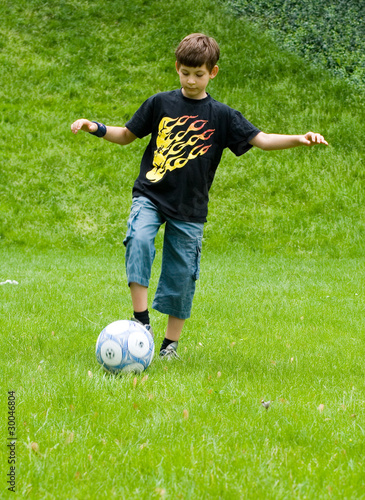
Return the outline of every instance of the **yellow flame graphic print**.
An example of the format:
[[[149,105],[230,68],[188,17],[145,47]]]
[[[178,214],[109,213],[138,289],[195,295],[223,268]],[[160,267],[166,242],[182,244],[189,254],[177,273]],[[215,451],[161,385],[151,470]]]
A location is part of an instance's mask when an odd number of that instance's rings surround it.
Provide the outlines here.
[[[147,179],[153,182],[157,182],[162,179],[167,172],[175,169],[184,167],[188,161],[206,153],[211,146],[198,141],[207,141],[213,134],[216,129],[210,129],[202,131],[208,120],[195,120],[198,116],[183,116],[179,118],[165,117],[160,121],[158,135],[156,141],[157,148],[154,153],[153,165],[153,169],[146,174]],[[174,129],[186,125],[188,126],[185,130],[181,130],[175,133]]]

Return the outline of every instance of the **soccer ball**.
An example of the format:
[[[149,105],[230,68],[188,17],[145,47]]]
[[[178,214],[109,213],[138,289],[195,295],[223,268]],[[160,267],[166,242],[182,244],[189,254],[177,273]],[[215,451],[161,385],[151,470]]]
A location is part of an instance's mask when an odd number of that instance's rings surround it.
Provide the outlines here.
[[[153,358],[154,352],[154,344],[153,337],[142,325],[131,320],[119,320],[110,324],[104,328],[97,339],[96,348],[96,356],[97,360],[107,372],[114,373],[126,373],[133,372],[140,373],[146,369],[150,364]]]

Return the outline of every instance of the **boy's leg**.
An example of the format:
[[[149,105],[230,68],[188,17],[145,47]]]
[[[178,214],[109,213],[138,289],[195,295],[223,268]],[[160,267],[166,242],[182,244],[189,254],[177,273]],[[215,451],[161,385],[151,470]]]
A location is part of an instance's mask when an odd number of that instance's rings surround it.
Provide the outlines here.
[[[130,289],[133,307],[133,320],[139,322],[154,336],[152,328],[150,322],[150,317],[148,307],[148,288],[136,283],[131,282],[130,285]]]
[[[170,315],[168,319],[166,334],[161,345],[160,350],[159,356],[166,359],[180,359],[177,353],[178,343],[185,321],[184,319],[177,318]]]
[[[166,332],[165,338],[172,341],[178,341],[180,337],[185,321],[185,319],[180,319],[170,315],[168,318],[168,322]]]
[[[142,312],[148,309],[148,289],[149,288],[134,282],[130,282],[130,289],[132,301],[134,312]]]
[[[154,240],[159,228],[164,221],[158,211],[156,206],[149,200],[143,197],[134,198],[131,209],[126,237],[124,241],[126,248],[126,256],[125,260],[128,283],[130,289],[135,318],[145,324],[149,324],[148,305],[148,288],[151,272],[152,265],[155,254]]]
[[[163,257],[161,273],[153,304],[154,309],[169,315],[166,336],[161,347],[162,352],[172,342],[177,348],[177,342],[180,337],[185,321],[190,316],[196,281],[199,275],[201,248],[204,224],[187,222],[168,219],[166,223],[164,239]]]

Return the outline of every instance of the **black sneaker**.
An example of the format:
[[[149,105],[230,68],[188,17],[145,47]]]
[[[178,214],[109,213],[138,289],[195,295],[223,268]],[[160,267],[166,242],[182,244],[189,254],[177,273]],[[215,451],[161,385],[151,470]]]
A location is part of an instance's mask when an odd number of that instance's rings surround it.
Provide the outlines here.
[[[176,359],[181,360],[181,359],[177,353],[177,342],[172,342],[172,343],[168,345],[165,349],[161,350],[159,354],[160,358],[166,359],[167,360],[171,360]]]

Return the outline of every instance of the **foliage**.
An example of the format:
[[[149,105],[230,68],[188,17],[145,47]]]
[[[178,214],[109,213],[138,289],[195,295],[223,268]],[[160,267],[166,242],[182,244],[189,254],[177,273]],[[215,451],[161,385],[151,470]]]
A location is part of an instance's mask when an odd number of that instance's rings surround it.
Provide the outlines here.
[[[319,64],[331,70],[333,74],[344,78],[361,90],[365,92],[365,3],[360,0],[333,0],[326,2],[318,0],[309,0],[298,2],[294,0],[257,0],[253,2],[249,0],[222,0],[222,3],[227,4],[233,12],[256,24],[265,29],[269,29],[271,34],[278,44],[305,57],[310,64]]]

